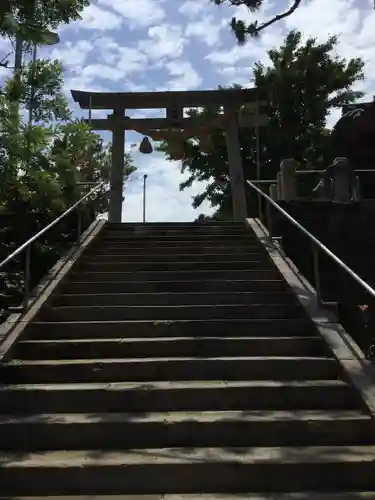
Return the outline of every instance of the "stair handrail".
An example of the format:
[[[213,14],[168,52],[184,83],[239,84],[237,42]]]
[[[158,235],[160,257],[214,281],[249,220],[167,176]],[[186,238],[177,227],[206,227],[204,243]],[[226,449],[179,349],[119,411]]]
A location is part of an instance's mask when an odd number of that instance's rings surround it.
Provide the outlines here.
[[[318,301],[322,304],[324,304],[322,299],[319,266],[319,257],[318,250],[320,250],[334,261],[342,269],[348,274],[375,299],[375,290],[336,255],[317,238],[312,234],[293,217],[269,196],[252,182],[246,179],[247,184],[268,202],[268,207],[271,205],[289,221],[292,225],[309,238],[312,243],[313,257],[313,267],[315,283],[315,287]],[[269,233],[272,239],[272,229],[269,210],[266,210],[266,216],[268,220],[268,227]]]
[[[0,263],[0,271],[4,266],[10,262],[21,253],[26,250],[24,277],[23,313],[27,312],[29,303],[30,287],[31,245],[68,215],[81,205],[84,201],[106,184],[106,181],[103,181],[98,184],[71,206],[49,224],[31,237],[3,260]],[[77,227],[77,237],[76,244],[80,244],[81,240],[82,224],[81,212],[78,210]]]

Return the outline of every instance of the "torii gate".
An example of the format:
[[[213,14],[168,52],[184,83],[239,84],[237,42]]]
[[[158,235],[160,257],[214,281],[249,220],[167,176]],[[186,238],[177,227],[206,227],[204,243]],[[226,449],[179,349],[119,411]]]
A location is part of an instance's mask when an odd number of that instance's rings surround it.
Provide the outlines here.
[[[229,172],[233,205],[233,214],[234,220],[239,221],[245,220],[247,213],[244,179],[238,133],[238,126],[239,110],[243,108],[249,117],[242,125],[247,126],[256,126],[263,125],[267,117],[259,114],[260,105],[265,104],[260,101],[262,91],[256,89],[238,89],[191,91],[137,92],[113,93],[90,92],[74,90],[70,91],[74,100],[82,109],[99,110],[114,110],[106,119],[96,119],[84,120],[90,123],[93,130],[101,131],[105,130],[112,131],[112,163],[110,178],[109,221],[121,222],[123,195],[125,141],[125,130],[133,130],[152,137],[152,131],[156,133],[167,130],[171,131],[186,132],[192,136],[197,135],[192,131],[202,127],[210,129],[221,128],[225,130],[228,156]],[[194,118],[183,118],[184,108],[210,106],[223,106],[224,114],[210,120],[202,117]],[[134,109],[159,109],[166,108],[166,118],[130,118],[125,115],[125,110]]]

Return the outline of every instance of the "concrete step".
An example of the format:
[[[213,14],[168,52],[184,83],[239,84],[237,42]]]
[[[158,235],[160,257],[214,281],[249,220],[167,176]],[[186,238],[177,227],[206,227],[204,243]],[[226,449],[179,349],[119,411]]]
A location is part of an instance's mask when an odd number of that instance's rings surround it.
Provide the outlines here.
[[[375,446],[260,447],[217,448],[173,448],[135,449],[120,451],[90,450],[68,451],[43,451],[31,453],[6,452],[0,455],[0,481],[3,495],[32,495],[87,494],[94,493],[99,494],[139,493],[146,494],[157,493],[202,492],[236,492],[259,491],[277,492],[309,490],[313,488],[317,491],[338,491],[358,489],[373,489],[375,473]]]
[[[170,248],[178,247],[190,252],[195,251],[195,248],[202,247],[210,247],[214,246],[221,247],[225,246],[234,248],[235,246],[246,247],[250,251],[254,249],[262,248],[261,243],[257,240],[247,237],[242,236],[233,238],[227,237],[218,237],[213,239],[212,237],[182,239],[177,237],[171,238],[166,237],[163,239],[158,238],[152,239],[144,237],[128,238],[105,238],[96,241],[100,249],[109,247],[116,248],[127,248],[131,249],[133,254],[135,249],[142,251],[147,247],[152,247],[155,253],[161,253]]]
[[[92,247],[88,249],[87,255],[99,255],[118,254],[119,252],[123,255],[132,255],[136,254],[143,255],[161,255],[193,254],[204,255],[226,254],[241,255],[251,253],[260,253],[264,254],[264,248],[260,242],[251,242],[243,245],[238,244],[234,245],[229,242],[220,245],[212,243],[203,245],[202,243],[192,244],[187,247],[178,243],[158,246],[156,242],[151,245],[140,245],[136,244],[130,245],[126,245],[122,242],[118,242],[114,241],[109,243],[97,242],[94,243]]]
[[[224,221],[209,221],[199,222],[195,221],[189,222],[181,222],[177,221],[167,222],[148,222],[144,223],[138,222],[107,222],[106,228],[115,229],[131,229],[135,227],[143,227],[159,229],[166,228],[178,228],[187,230],[191,228],[198,228],[197,229],[206,227],[210,228],[223,227],[231,228],[246,227],[244,222]]]
[[[2,365],[0,369],[0,379],[3,384],[45,383],[96,382],[118,382],[137,381],[150,382],[157,381],[224,380],[228,381],[245,380],[277,380],[281,381],[310,380],[334,380],[340,378],[341,372],[340,366],[335,359],[319,357],[247,357],[243,357],[199,358],[194,357],[164,358],[131,358],[119,359],[113,358],[91,359],[55,360],[13,360]]]
[[[278,279],[280,275],[276,268],[272,268],[264,263],[263,269],[223,269],[218,268],[211,270],[193,270],[167,271],[150,271],[106,272],[72,272],[69,278],[73,281],[100,282],[101,281],[177,281],[196,280],[200,281],[219,280],[271,280]]]
[[[126,338],[145,337],[149,338],[164,337],[181,337],[230,336],[234,337],[251,336],[307,336],[316,335],[317,331],[314,324],[306,318],[290,318],[286,319],[243,319],[197,320],[159,321],[106,321],[48,322],[36,321],[28,325],[22,339],[64,339],[71,338],[75,339],[84,338]]]
[[[0,497],[0,500],[371,500],[375,499],[375,491],[369,491],[343,492],[339,493],[331,492],[323,492],[303,491],[305,492],[287,493],[251,493],[237,494],[233,493],[223,494],[212,493],[196,494],[158,494],[144,495],[140,494],[122,495],[92,495],[76,496],[72,495],[66,496],[59,496],[27,497],[23,496],[17,497]]]
[[[153,262],[151,258],[145,262],[95,262],[90,259],[83,262],[75,269],[79,269],[83,272],[117,272],[115,273],[145,271],[153,272],[162,271],[177,272],[182,271],[219,270],[223,269],[228,270],[252,270],[273,268],[273,264],[265,258],[255,261],[243,260],[245,261],[221,261],[185,262],[181,261],[169,262]]]
[[[100,239],[102,242],[119,241],[124,242],[124,244],[130,244],[133,242],[138,244],[155,242],[159,246],[166,244],[175,243],[184,246],[185,242],[193,245],[202,243],[213,244],[221,242],[229,242],[234,245],[238,242],[243,242],[244,244],[258,240],[253,233],[241,231],[237,232],[213,234],[203,233],[187,233],[184,231],[180,233],[168,235],[163,235],[158,232],[154,233],[146,233],[132,234],[116,231],[105,231]]]
[[[239,494],[175,494],[163,495],[163,500],[365,500],[363,499],[371,500],[375,499],[375,491],[359,492],[361,491],[337,493],[333,492],[322,492],[304,491],[306,492],[282,493],[247,493],[243,495]],[[123,498],[120,500],[148,500],[145,498],[141,499],[140,496],[135,496],[131,499]],[[116,500],[116,499],[113,495],[110,499],[107,496],[107,500]],[[105,500],[99,497],[91,500]],[[149,500],[161,500],[155,497]],[[42,500],[48,500],[45,496]],[[90,500],[89,496],[86,500]],[[23,500],[22,498],[17,500]]]
[[[76,414],[45,414],[21,416],[13,415],[0,415],[0,437],[2,450],[25,451],[50,450],[80,450],[84,449],[99,450],[122,450],[132,448],[184,447],[217,446],[223,447],[240,446],[313,446],[374,444],[375,440],[375,430],[370,416],[354,411],[338,411],[324,412],[320,411],[266,412],[255,412],[229,411],[227,412],[181,412],[137,414],[122,413]]]
[[[141,238],[145,237],[162,239],[171,237],[176,238],[197,238],[224,237],[224,238],[233,236],[236,237],[240,236],[245,237],[249,237],[255,239],[256,237],[252,231],[243,226],[244,227],[233,228],[217,227],[202,229],[170,229],[166,228],[156,229],[144,228],[140,227],[132,230],[124,230],[118,229],[114,230],[110,229],[105,229],[102,234],[104,237],[125,238]]]
[[[185,233],[196,232],[206,232],[208,233],[220,231],[234,232],[242,230],[254,234],[250,228],[243,223],[231,223],[207,223],[203,224],[191,223],[149,223],[143,224],[115,223],[107,223],[105,230],[111,231],[128,232],[155,232],[158,234],[167,231],[176,231]]]
[[[341,410],[364,409],[364,405],[358,393],[347,383],[337,380],[300,382],[262,381],[213,381],[145,382],[100,383],[38,384],[0,385],[0,414],[78,413],[137,412],[202,411],[220,411],[237,410],[241,411],[260,410],[272,411],[321,410]]]
[[[94,264],[107,262],[114,263],[133,263],[152,262],[156,263],[169,262],[228,262],[242,261],[247,262],[261,261],[266,262],[270,260],[267,253],[259,251],[236,253],[157,253],[123,253],[120,248],[117,254],[113,253],[109,254],[98,254],[94,253],[86,255],[86,260]]]
[[[52,304],[55,306],[87,306],[110,305],[114,306],[119,305],[156,305],[160,306],[165,305],[195,305],[193,304],[208,305],[243,304],[266,303],[277,304],[296,303],[297,300],[291,292],[264,292],[227,292],[211,293],[207,292],[195,293],[139,293],[79,294],[60,294],[53,298]]]
[[[143,231],[149,231],[153,230],[157,232],[165,230],[176,230],[185,232],[198,231],[206,231],[223,230],[225,229],[229,231],[234,230],[245,230],[251,232],[252,230],[244,223],[240,222],[236,223],[232,222],[209,222],[202,224],[194,223],[179,223],[177,222],[173,223],[166,222],[154,223],[150,222],[144,223],[120,223],[108,222],[106,225],[105,230],[116,231],[129,231],[131,232],[136,230]]]
[[[247,227],[247,223],[242,221],[222,220],[208,220],[203,222],[195,221],[186,222],[184,221],[167,221],[153,222],[149,221],[145,223],[141,222],[106,222],[106,228],[113,229],[117,229],[137,227],[144,227],[161,229],[164,228],[181,228],[187,230],[191,228],[208,227],[226,227],[230,228],[243,227]]]
[[[85,359],[94,358],[99,355],[103,358],[170,357],[194,357],[247,356],[323,356],[328,354],[328,348],[320,336],[313,337],[196,337],[130,338],[63,340],[25,340],[18,342],[12,353],[13,359]]]
[[[185,280],[173,281],[104,281],[88,282],[82,281],[81,276],[71,277],[58,289],[63,293],[76,293],[80,294],[111,293],[117,294],[126,293],[134,294],[141,293],[190,293],[209,292],[214,293],[225,292],[229,293],[234,292],[283,292],[290,293],[287,283],[278,276],[273,279],[261,280],[257,279],[251,280],[222,280],[218,279],[204,280],[189,280],[188,275]]]
[[[37,319],[44,321],[96,321],[149,320],[161,321],[212,319],[277,319],[305,317],[305,313],[301,306],[294,303],[284,304],[242,304],[208,305],[156,306],[73,306],[47,307],[41,310]]]

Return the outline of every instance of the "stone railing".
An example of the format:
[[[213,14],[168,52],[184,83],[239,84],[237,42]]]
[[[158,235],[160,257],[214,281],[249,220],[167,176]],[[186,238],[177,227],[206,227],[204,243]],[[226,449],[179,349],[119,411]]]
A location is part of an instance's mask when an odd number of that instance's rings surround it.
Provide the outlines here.
[[[333,164],[325,170],[297,170],[298,164],[293,158],[281,160],[280,169],[275,180],[260,181],[268,186],[268,193],[273,200],[292,201],[301,200],[307,197],[323,201],[329,201],[345,203],[358,202],[362,200],[360,181],[361,174],[371,175],[375,174],[375,170],[351,170],[347,165],[346,159],[341,158],[337,158]],[[300,185],[303,181],[302,178],[308,176],[312,176],[314,180],[314,185],[309,189],[304,189],[305,193],[301,195]],[[375,198],[375,192],[371,198]]]

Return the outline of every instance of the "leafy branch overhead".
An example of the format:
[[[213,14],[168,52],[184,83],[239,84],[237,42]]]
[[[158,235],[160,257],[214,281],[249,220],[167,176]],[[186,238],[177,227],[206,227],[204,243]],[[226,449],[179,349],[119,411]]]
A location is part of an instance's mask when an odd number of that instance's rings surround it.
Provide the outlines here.
[[[89,0],[60,0],[56,1],[46,0],[1,0],[0,5],[0,36],[4,36],[8,35],[13,36],[17,33],[21,34],[25,39],[38,42],[42,31],[46,29],[56,29],[60,23],[66,24],[71,22],[80,18],[80,14],[85,7],[89,5]]]
[[[302,0],[293,0],[293,1],[288,9],[279,13],[270,19],[260,23],[255,21],[246,26],[244,21],[236,19],[235,17],[232,18],[231,25],[232,30],[235,34],[239,43],[243,45],[246,41],[248,36],[257,36],[264,30],[272,25],[293,14],[302,3]],[[219,5],[226,4],[238,7],[239,6],[246,6],[250,11],[254,12],[260,9],[265,2],[265,0],[211,0],[214,4]]]

